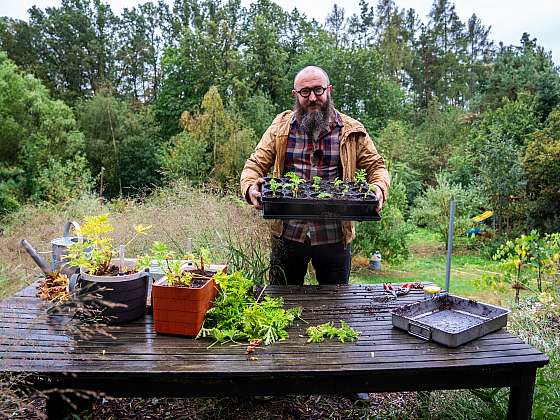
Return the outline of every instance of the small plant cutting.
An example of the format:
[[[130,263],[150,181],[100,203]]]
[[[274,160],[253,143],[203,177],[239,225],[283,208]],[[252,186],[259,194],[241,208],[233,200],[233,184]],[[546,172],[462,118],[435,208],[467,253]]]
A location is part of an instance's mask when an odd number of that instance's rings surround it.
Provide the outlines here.
[[[154,261],[165,275],[152,285],[152,305],[155,331],[159,333],[190,336],[196,336],[201,328],[206,313],[211,307],[216,294],[216,286],[214,280],[215,273],[207,270],[209,259],[208,250],[202,248],[197,256],[193,255],[189,256],[194,265],[190,267],[186,264],[162,242],[155,242],[152,246],[150,255],[139,258],[138,262],[143,266],[150,266]]]
[[[329,199],[333,197],[334,196],[330,193],[322,192],[323,193],[319,193],[317,196],[318,199]]]
[[[263,295],[265,289],[256,297],[252,295],[253,282],[238,272],[230,274],[219,273],[214,277],[219,286],[219,292],[213,306],[208,312],[206,319],[198,337],[211,337],[216,341],[212,344],[221,343],[257,342],[261,340],[266,345],[288,338],[287,328],[291,326],[296,318],[300,317],[302,311],[299,307],[288,309],[283,308],[284,301],[281,297],[275,298]]]
[[[76,276],[75,283],[71,281],[69,286],[71,293],[76,289],[80,295],[88,294],[98,299],[92,299],[91,307],[98,307],[100,316],[109,323],[122,323],[131,321],[145,314],[149,273],[142,267],[138,267],[132,262],[124,260],[124,248],[139,236],[145,233],[151,226],[138,225],[134,227],[134,233],[131,239],[121,248],[120,259],[116,259],[117,251],[113,245],[114,240],[109,234],[115,229],[109,222],[109,213],[87,217],[85,223],[80,227],[79,232],[83,237],[83,241],[72,244],[68,248],[67,265],[80,267],[80,273]]]
[[[307,329],[307,334],[309,338],[306,342],[315,343],[324,342],[325,338],[336,339],[343,343],[356,341],[358,337],[361,333],[353,329],[344,321],[340,319],[340,328],[335,327],[332,322],[326,323],[316,326],[312,326]]]

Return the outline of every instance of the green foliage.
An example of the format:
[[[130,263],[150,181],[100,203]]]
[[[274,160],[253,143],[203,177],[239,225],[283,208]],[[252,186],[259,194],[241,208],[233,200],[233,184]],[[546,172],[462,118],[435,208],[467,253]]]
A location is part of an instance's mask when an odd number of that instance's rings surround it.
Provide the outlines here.
[[[524,171],[527,175],[527,192],[530,198],[529,211],[534,225],[549,231],[558,231],[560,227],[560,107],[549,113],[545,128],[534,132],[530,135],[528,144],[522,158],[522,164]]]
[[[361,222],[357,224],[356,231],[356,237],[353,243],[353,248],[356,253],[366,256],[368,256],[378,249],[387,261],[394,262],[408,258],[409,254],[409,237],[414,227],[407,223],[404,218],[403,213],[406,206],[406,193],[404,185],[399,181],[398,177],[393,176],[391,190],[387,201],[384,205],[381,221],[377,222]]]
[[[492,67],[481,87],[481,96],[478,100],[484,108],[497,109],[503,106],[508,101],[516,101],[524,93],[528,93],[536,98],[536,112],[541,120],[545,120],[551,109],[560,103],[560,77],[549,54],[542,47],[538,46],[535,39],[531,39],[526,32],[522,37],[520,46],[503,46],[497,54]]]
[[[202,112],[192,115],[185,111],[181,117],[181,123],[184,129],[182,133],[172,139],[170,146],[162,158],[163,170],[168,179],[178,179],[182,177],[186,177],[196,184],[202,182],[209,173],[213,171],[213,177],[224,187],[238,182],[238,175],[241,171],[247,157],[254,148],[256,141],[252,129],[244,128],[242,123],[237,117],[226,110],[216,87],[212,87],[203,98],[202,105]]]
[[[18,185],[12,180],[0,182],[0,216],[9,213],[16,211],[21,205],[20,199],[18,192]]]
[[[515,309],[508,324],[508,329],[518,336],[524,341],[535,347],[540,351],[546,353],[549,358],[549,364],[537,370],[537,374],[533,404],[533,418],[558,418],[560,414],[560,338],[558,326],[558,320],[560,316],[560,300],[557,293],[544,293],[536,297],[531,297],[523,301]]]
[[[93,185],[88,163],[84,156],[78,155],[75,159],[62,163],[54,159],[49,161],[48,166],[44,168],[38,176],[37,182],[38,188],[41,193],[40,198],[46,201],[57,203],[62,203],[79,197],[86,191],[90,190]]]
[[[45,87],[36,79],[29,75],[25,76],[19,73],[17,67],[7,59],[4,53],[0,53],[0,130],[2,137],[0,144],[0,182],[6,182],[2,188],[3,203],[0,210],[4,212],[14,210],[18,204],[28,198],[44,199],[56,201],[75,197],[87,191],[90,186],[90,179],[85,159],[83,159],[84,139],[82,134],[76,130],[76,124],[71,109],[60,101],[51,100]]]
[[[358,337],[361,333],[351,328],[347,323],[340,319],[340,328],[335,327],[333,323],[331,322],[309,327],[306,332],[309,338],[306,342],[315,343],[319,343],[324,342],[325,338],[336,339],[343,343],[356,341]]]
[[[526,146],[528,135],[540,125],[535,112],[534,98],[526,96],[520,96],[516,102],[507,101],[499,110],[485,113],[482,119],[476,123],[472,132],[469,147],[475,166],[479,167],[478,181],[483,195],[488,198],[490,207],[495,213],[496,226],[498,231],[508,230],[513,220],[524,218],[524,201],[511,201],[509,197],[521,197],[526,183],[526,176],[520,158]]]
[[[454,221],[454,228],[455,236],[465,234],[468,228],[472,227],[472,222],[470,219],[478,208],[484,207],[481,199],[477,190],[473,188],[465,189],[460,186],[450,183],[444,174],[440,174],[436,176],[437,185],[434,187],[429,187],[425,190],[424,194],[415,199],[411,215],[411,219],[416,225],[428,227],[431,230],[437,232],[442,243],[447,243],[449,224],[449,214],[451,206],[451,201],[455,200],[457,209]]]
[[[213,306],[208,312],[198,337],[213,337],[217,343],[221,343],[257,340],[262,340],[265,345],[288,338],[287,328],[292,325],[293,321],[301,315],[301,308],[296,307],[287,310],[283,309],[283,299],[266,296],[261,300],[252,296],[251,291],[253,284],[251,280],[245,277],[239,271],[231,274],[219,273],[214,277],[219,286],[219,292]]]
[[[436,103],[432,103],[426,112],[425,119],[415,131],[408,145],[403,148],[402,156],[397,156],[398,161],[402,161],[419,174],[420,178],[425,185],[433,185],[434,175],[448,169],[449,160],[457,151],[465,149],[465,140],[468,136],[469,127],[463,121],[464,113],[461,109],[453,107],[441,107]]]
[[[155,120],[150,108],[146,107],[135,111],[130,105],[115,98],[109,92],[103,91],[90,100],[80,102],[76,107],[80,129],[84,132],[86,139],[86,152],[92,171],[97,177],[99,190],[110,197],[126,195],[137,193],[144,188],[160,183],[158,174],[159,166],[158,155],[161,151],[161,140]]]

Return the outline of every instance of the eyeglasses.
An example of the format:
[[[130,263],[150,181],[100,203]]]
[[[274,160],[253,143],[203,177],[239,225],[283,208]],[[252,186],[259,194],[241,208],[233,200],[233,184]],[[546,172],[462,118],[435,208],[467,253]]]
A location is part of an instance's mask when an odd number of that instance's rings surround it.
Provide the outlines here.
[[[298,91],[296,89],[295,92],[299,94],[303,97],[306,98],[310,96],[311,92],[313,92],[317,97],[322,95],[327,89],[329,87],[318,86],[311,88],[303,88]]]

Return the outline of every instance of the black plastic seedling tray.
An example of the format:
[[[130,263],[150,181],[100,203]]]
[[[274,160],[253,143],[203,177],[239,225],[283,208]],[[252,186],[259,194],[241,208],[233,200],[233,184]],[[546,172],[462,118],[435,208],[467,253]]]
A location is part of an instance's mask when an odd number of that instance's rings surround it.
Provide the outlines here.
[[[293,190],[289,188],[290,184],[288,178],[278,178],[274,180],[282,186],[273,192],[270,187],[271,178],[265,178],[265,182],[262,186],[263,219],[324,220],[378,221],[381,219],[377,210],[378,200],[374,193],[367,193],[367,186],[361,186],[351,182],[344,183],[335,187],[334,183],[330,181],[322,181],[319,188],[314,188],[312,182],[306,181],[300,185],[295,198]]]

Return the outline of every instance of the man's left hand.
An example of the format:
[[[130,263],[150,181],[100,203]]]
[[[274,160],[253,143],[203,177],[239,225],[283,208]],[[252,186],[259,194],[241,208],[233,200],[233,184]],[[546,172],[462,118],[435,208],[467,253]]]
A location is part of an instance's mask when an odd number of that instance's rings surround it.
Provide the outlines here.
[[[384,202],[383,194],[382,191],[380,187],[376,185],[376,189],[375,194],[378,200],[378,204],[376,208],[377,211],[380,212],[383,206]]]

